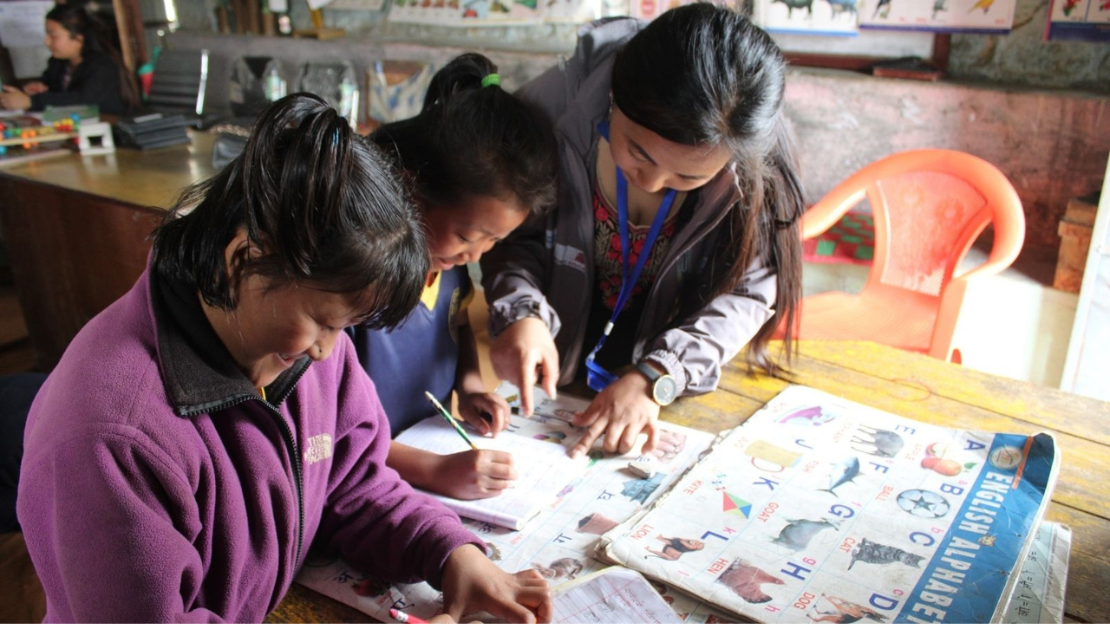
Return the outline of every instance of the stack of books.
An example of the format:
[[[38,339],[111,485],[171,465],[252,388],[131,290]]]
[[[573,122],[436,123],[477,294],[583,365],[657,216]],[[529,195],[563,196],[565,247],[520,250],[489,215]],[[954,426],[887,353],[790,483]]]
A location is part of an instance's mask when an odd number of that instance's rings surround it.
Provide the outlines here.
[[[191,141],[186,132],[186,123],[183,115],[164,115],[160,113],[151,113],[136,116],[122,118],[114,125],[114,137],[117,145],[136,148],[144,150],[186,143]]]

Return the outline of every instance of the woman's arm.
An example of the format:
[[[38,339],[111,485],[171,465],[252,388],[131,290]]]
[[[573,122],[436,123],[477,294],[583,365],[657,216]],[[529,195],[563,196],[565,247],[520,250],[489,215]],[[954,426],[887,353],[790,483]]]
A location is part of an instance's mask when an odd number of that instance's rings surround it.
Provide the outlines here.
[[[731,292],[719,295],[674,327],[663,332],[649,343],[645,350],[642,359],[655,363],[675,379],[679,396],[689,396],[707,393],[716,389],[723,369],[773,316],[777,289],[775,272],[763,262],[757,260],[748,269],[743,280]]]

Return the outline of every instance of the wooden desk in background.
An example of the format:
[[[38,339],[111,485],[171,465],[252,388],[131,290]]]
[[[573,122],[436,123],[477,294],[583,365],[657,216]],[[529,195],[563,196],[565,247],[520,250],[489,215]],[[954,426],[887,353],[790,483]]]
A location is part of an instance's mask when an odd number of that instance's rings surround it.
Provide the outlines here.
[[[1074,532],[1067,586],[1065,621],[1104,622],[1110,615],[1110,594],[1105,585],[1110,577],[1110,428],[1110,404],[1035,385],[985,374],[924,356],[870,343],[846,342],[803,342],[800,360],[793,367],[793,381],[916,420],[954,427],[1026,434],[1042,431],[1054,432],[1064,458],[1047,519],[1069,525]],[[742,367],[729,365],[718,392],[677,402],[663,411],[664,420],[715,433],[739,425],[789,384],[785,381],[766,377],[747,378]],[[371,622],[369,616],[296,584],[267,622]]]
[[[148,151],[119,149],[113,154],[101,156],[71,155],[0,169],[0,234],[7,249],[20,302],[40,370],[51,371],[72,338],[87,321],[129,290],[145,268],[150,245],[147,238],[183,187],[214,174],[211,158],[214,136],[203,133],[193,133],[193,143]]]

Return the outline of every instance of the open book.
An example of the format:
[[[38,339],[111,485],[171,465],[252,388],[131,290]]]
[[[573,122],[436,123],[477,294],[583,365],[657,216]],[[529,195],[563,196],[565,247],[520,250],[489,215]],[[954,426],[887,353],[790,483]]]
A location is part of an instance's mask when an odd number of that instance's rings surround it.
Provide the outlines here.
[[[493,438],[471,434],[471,438],[479,448],[511,452],[518,476],[511,487],[497,496],[485,499],[464,501],[436,494],[427,493],[461,516],[516,530],[520,529],[543,508],[554,503],[562,489],[586,469],[589,460],[586,456],[573,459],[568,456],[569,446],[579,438],[554,428],[544,435],[525,436],[516,433],[525,423],[524,417],[513,415],[507,428]],[[466,444],[455,430],[441,416],[433,416],[404,431],[396,438],[397,442],[439,454],[450,454],[467,450]]]
[[[715,444],[714,448],[646,512],[605,534],[598,549],[606,559],[631,567],[729,611],[761,622],[820,621],[983,622],[1000,620],[1048,504],[1060,463],[1054,438],[1046,434],[1032,436],[955,430],[913,421],[800,386],[792,386]]]

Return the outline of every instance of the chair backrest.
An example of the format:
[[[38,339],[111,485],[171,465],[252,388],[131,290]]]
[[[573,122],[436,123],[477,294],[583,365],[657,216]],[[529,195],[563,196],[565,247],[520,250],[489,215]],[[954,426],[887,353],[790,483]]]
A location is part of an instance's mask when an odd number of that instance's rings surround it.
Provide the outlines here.
[[[150,92],[145,105],[152,110],[191,112],[199,116],[204,113],[205,99],[208,71],[208,51],[164,49],[160,54],[156,63]]]
[[[948,348],[966,286],[947,293],[951,280],[969,277],[972,273],[987,274],[1000,272],[1014,262],[1023,245],[1025,224],[1022,205],[1012,185],[996,167],[973,155],[951,150],[927,149],[896,153],[864,167],[834,188],[802,217],[803,239],[812,238],[827,230],[848,211],[866,199],[872,208],[875,230],[875,255],[865,290],[879,285],[895,287],[938,298],[938,318],[930,354],[943,357]],[[988,261],[957,276],[961,261],[988,224],[994,225],[994,240]]]
[[[927,149],[894,154],[864,167],[836,187],[802,218],[803,239],[811,238],[826,230],[849,210],[866,198],[871,206],[875,225],[875,255],[869,281],[938,296],[953,276],[975,240],[988,224],[993,224],[995,240],[990,260],[1011,264],[1020,250],[1024,236],[1024,218],[1020,200],[1006,177],[991,164],[973,155],[951,150]]]

